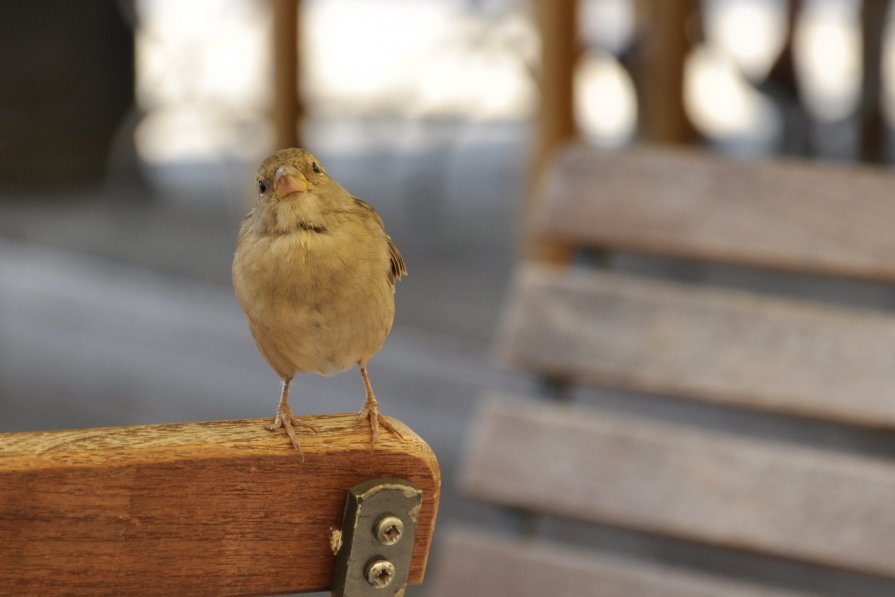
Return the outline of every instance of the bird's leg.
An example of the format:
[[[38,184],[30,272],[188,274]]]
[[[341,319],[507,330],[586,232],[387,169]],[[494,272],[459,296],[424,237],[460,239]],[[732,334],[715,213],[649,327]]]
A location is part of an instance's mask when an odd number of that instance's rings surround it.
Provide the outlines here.
[[[276,416],[272,425],[268,426],[268,431],[275,431],[281,428],[285,428],[287,434],[290,439],[293,446],[300,456],[302,463],[304,460],[303,453],[294,428],[304,428],[316,433],[316,428],[294,416],[288,402],[288,392],[291,379],[284,379],[280,400],[278,404]]]
[[[272,425],[268,426],[268,431],[274,431],[284,426],[283,420],[285,416],[292,416],[291,409],[288,404],[288,389],[291,380],[288,379],[283,381],[280,399],[277,408],[275,419]]]
[[[400,438],[404,440],[404,437],[396,427],[380,414],[377,401],[370,382],[366,367],[359,365],[359,369],[364,383],[366,395],[365,402],[357,418],[356,424],[360,424],[363,420],[369,420],[371,431],[371,451],[372,451],[378,439],[378,430],[380,425]]]

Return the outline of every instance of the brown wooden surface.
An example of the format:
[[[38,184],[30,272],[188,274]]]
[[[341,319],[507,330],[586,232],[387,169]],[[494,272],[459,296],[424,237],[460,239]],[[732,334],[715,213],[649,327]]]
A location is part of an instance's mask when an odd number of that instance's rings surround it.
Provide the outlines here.
[[[740,291],[707,288],[592,270],[570,270],[550,266],[528,265],[519,270],[497,339],[497,350],[504,359],[549,377],[579,379],[653,393],[666,394],[877,427],[895,428],[895,318],[873,311],[824,306],[792,300],[764,297]]]
[[[299,89],[300,80],[299,71],[299,34],[300,0],[272,0],[274,16],[274,108],[273,119],[277,148],[296,147],[299,143],[300,94]]]
[[[510,399],[489,403],[471,443],[462,484],[476,497],[526,509],[784,557],[895,578],[895,510],[892,506],[895,489],[895,467],[891,462],[647,421],[643,419],[543,405]]]
[[[514,541],[466,528],[450,531],[440,554],[439,567],[433,573],[427,588],[427,595],[435,597],[479,596],[500,597],[590,596],[595,597],[630,597],[635,596],[694,597],[794,597],[805,594],[775,590],[766,586],[732,581],[721,577],[584,550],[575,550],[549,542]]]
[[[540,68],[538,72],[539,106],[537,120],[537,139],[534,147],[523,214],[524,226],[530,223],[538,196],[536,190],[540,185],[548,165],[553,159],[558,148],[578,135],[578,127],[574,111],[574,75],[580,48],[578,33],[578,0],[535,0],[534,5],[536,13],[536,22],[540,39]],[[572,248],[562,243],[546,243],[528,244],[527,238],[523,251],[541,260],[566,263],[572,255]]]
[[[550,240],[713,261],[895,281],[895,237],[890,226],[895,219],[894,174],[868,167],[824,165],[793,161],[751,162],[723,158],[696,151],[646,148],[611,153],[575,144],[561,154],[552,171],[535,219],[538,230]]]
[[[537,73],[539,96],[539,105],[537,119],[537,135],[528,176],[528,182],[523,213],[523,225],[527,226],[531,219],[537,198],[536,189],[540,185],[548,165],[552,160],[558,148],[578,135],[578,127],[574,111],[574,75],[580,50],[578,31],[578,0],[536,0],[533,4],[540,41],[540,64]],[[523,251],[544,260],[559,262],[567,262],[572,254],[570,248],[560,243],[547,243],[529,244],[526,238]]]
[[[301,435],[306,462],[301,462],[285,436],[264,430],[267,419],[13,434],[0,434],[0,594],[133,595],[166,594],[179,595],[242,595],[324,590],[329,587],[333,554],[330,548],[331,529],[340,527],[347,488],[378,475],[405,478],[425,492],[409,581],[415,584],[422,582],[439,499],[440,474],[435,456],[427,445],[407,427],[397,421],[406,442],[382,432],[374,453],[369,450],[369,430],[354,429],[355,414],[307,417],[320,431]]]
[[[536,181],[541,170],[561,143],[577,136],[577,125],[574,113],[574,70],[579,52],[577,8],[577,0],[535,0],[534,5],[541,44],[539,83],[538,136],[532,173]]]
[[[700,3],[695,0],[648,0],[635,3],[637,19],[647,38],[641,42],[639,61],[632,75],[636,86],[639,124],[641,136],[650,141],[660,143],[682,144],[694,142],[699,137],[687,114],[684,98],[684,80],[686,61],[692,48],[694,31],[700,24]]]

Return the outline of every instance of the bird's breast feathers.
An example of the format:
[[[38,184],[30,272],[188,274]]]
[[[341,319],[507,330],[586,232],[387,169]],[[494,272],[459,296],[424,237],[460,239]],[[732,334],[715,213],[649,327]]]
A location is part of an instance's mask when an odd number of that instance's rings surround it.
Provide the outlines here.
[[[280,235],[249,235],[240,244],[234,263],[234,284],[238,298],[248,318],[260,350],[282,375],[291,371],[312,371],[329,374],[365,361],[379,350],[391,327],[394,314],[394,287],[387,277],[390,260],[386,238],[378,238],[363,227],[344,224],[321,233],[302,230]]]
[[[256,234],[248,231],[239,244],[234,262],[234,276],[240,301],[250,317],[298,308],[319,306],[344,299],[357,298],[358,293],[375,291],[381,286],[390,286],[386,274],[390,266],[387,238],[366,226],[364,222],[347,219],[335,226],[330,226],[322,233],[300,227],[286,234]]]

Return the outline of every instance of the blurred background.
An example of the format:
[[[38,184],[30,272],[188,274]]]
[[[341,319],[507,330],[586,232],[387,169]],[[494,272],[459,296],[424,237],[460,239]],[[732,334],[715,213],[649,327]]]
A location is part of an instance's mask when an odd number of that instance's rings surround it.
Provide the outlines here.
[[[496,508],[463,497],[453,487],[466,433],[482,391],[538,392],[538,381],[494,363],[489,353],[508,282],[524,246],[528,199],[557,144],[574,137],[607,149],[645,142],[690,145],[737,156],[795,156],[823,160],[889,163],[895,102],[895,36],[887,3],[850,0],[579,0],[571,54],[546,35],[567,12],[566,4],[509,0],[193,0],[145,0],[79,3],[33,0],[0,6],[0,275],[0,432],[273,416],[280,383],[256,351],[231,289],[229,272],[236,229],[253,198],[255,166],[272,149],[297,143],[314,151],[344,186],[376,207],[408,263],[410,275],[398,285],[396,322],[391,337],[370,368],[383,411],[411,425],[438,453],[445,481],[439,528],[458,522],[487,526],[513,525]],[[359,410],[364,395],[358,375],[347,373],[331,378],[301,376],[294,385],[293,405],[301,414]],[[843,303],[889,304],[891,297],[846,284],[836,290]],[[855,594],[891,594],[892,586],[855,579],[840,585]],[[767,572],[797,586],[804,570]],[[651,51],[666,32],[683,32],[660,53]],[[438,533],[430,571],[438,575]]]

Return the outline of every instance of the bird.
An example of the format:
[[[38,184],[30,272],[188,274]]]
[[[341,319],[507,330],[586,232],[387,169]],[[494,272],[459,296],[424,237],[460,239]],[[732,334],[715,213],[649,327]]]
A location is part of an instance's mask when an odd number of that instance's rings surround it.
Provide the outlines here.
[[[371,434],[370,450],[375,450],[380,426],[403,439],[398,429],[381,414],[366,367],[371,359],[381,349],[392,328],[395,310],[395,283],[408,273],[399,249],[385,231],[383,220],[372,206],[351,194],[328,173],[318,158],[305,149],[289,148],[274,152],[261,163],[256,174],[257,195],[252,208],[239,227],[232,267],[233,287],[258,350],[283,383],[271,431],[284,429],[300,458],[305,459],[295,430],[304,429],[316,433],[318,429],[294,416],[288,402],[290,383],[298,373],[316,373],[327,376],[358,367],[365,391],[365,401],[357,417],[356,426],[368,420]]]

